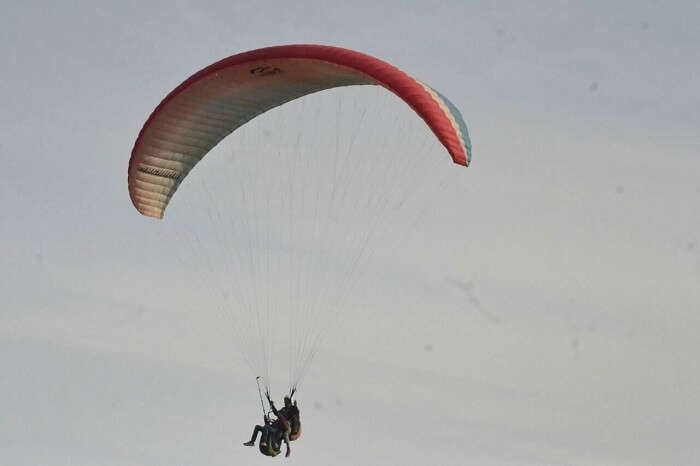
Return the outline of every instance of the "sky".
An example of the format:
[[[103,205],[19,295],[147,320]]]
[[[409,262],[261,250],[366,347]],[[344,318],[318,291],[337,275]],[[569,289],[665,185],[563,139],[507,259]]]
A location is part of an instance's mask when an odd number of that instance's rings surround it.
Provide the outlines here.
[[[415,1],[298,2],[3,2],[0,23],[0,161],[4,167],[0,193],[0,465],[180,465],[267,464],[271,460],[242,445],[260,416],[255,382],[217,316],[189,304],[200,295],[183,282],[178,267],[156,258],[177,245],[157,221],[138,215],[129,199],[126,180],[128,157],[142,124],[162,98],[189,75],[222,57],[264,46],[292,43],[319,43],[351,48],[384,59],[437,88],[459,108],[467,121],[473,145],[473,162],[435,196],[430,222],[417,227],[395,260],[376,263],[366,274],[376,279],[371,291],[353,296],[355,307],[326,338],[299,394],[305,433],[282,463],[312,465],[643,465],[700,463],[697,433],[700,429],[700,316],[700,183],[700,95],[700,6],[686,1],[499,2]],[[238,141],[229,137],[218,155],[237,149]]]

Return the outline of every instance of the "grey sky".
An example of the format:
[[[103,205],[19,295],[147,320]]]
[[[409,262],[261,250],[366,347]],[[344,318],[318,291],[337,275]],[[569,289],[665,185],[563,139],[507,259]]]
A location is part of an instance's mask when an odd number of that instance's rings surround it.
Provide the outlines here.
[[[254,383],[212,316],[200,316],[176,302],[191,299],[186,288],[165,291],[157,261],[144,259],[144,248],[158,247],[158,223],[138,215],[127,198],[126,167],[131,148],[144,120],[166,93],[195,71],[225,56],[262,46],[289,43],[323,43],[353,48],[389,61],[446,94],[466,117],[473,143],[473,164],[447,193],[431,224],[410,240],[400,262],[385,267],[385,279],[326,344],[303,388],[304,435],[292,452],[291,464],[578,465],[699,464],[700,401],[699,396],[700,265],[699,148],[700,8],[696,2],[321,2],[209,2],[4,2],[0,31],[0,160],[4,168],[0,196],[0,465],[108,465],[263,464],[267,459],[240,445],[259,416]]]

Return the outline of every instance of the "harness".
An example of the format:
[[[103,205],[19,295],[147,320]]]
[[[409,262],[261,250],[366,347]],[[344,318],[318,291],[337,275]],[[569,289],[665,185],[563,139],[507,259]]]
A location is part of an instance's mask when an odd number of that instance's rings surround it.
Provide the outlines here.
[[[267,456],[274,457],[281,453],[281,445],[277,442],[269,438],[266,446],[260,445],[259,449],[262,454]]]

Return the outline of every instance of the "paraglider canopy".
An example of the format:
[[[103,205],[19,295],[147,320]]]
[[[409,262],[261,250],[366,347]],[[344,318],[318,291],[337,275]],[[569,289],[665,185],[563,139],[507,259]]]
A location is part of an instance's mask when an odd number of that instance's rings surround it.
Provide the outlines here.
[[[270,109],[308,94],[335,87],[357,85],[380,85],[399,96],[423,119],[447,150],[455,163],[468,166],[471,158],[471,145],[466,125],[460,113],[450,101],[435,90],[388,63],[360,52],[325,45],[286,45],[259,49],[238,54],[219,61],[197,72],[170,93],[156,108],[143,126],[132,151],[128,169],[129,191],[133,204],[141,214],[161,219],[168,204],[180,184],[194,166],[225,137],[247,122]]]
[[[454,163],[467,167],[472,156],[467,126],[457,108],[439,92],[386,62],[355,51],[322,45],[286,45],[259,49],[228,57],[195,73],[166,96],[149,117],[138,135],[129,160],[128,187],[133,205],[145,216],[162,218],[172,196],[197,163],[235,130],[231,157],[211,159],[189,181],[202,180],[202,187],[193,187],[172,209],[167,227],[158,230],[176,237],[171,250],[181,262],[176,270],[191,274],[186,286],[199,284],[206,294],[193,293],[193,304],[203,315],[210,309],[231,320],[232,340],[255,375],[262,375],[265,391],[269,393],[272,377],[287,366],[290,398],[309,369],[327,330],[355,309],[350,301],[376,255],[388,257],[419,219],[413,218],[437,206],[422,187],[439,188],[456,170],[440,159],[446,149]],[[427,204],[424,209],[413,208],[422,202]]]

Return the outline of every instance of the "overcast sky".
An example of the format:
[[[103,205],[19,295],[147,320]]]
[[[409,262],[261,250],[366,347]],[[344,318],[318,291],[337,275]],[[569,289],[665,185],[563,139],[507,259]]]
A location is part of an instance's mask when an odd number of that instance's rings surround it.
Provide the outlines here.
[[[138,215],[129,200],[125,175],[132,145],[147,116],[168,92],[195,71],[219,59],[249,49],[288,43],[322,43],[355,49],[387,60],[441,91],[463,112],[473,140],[473,165],[450,186],[430,225],[415,236],[399,262],[382,270],[385,277],[325,343],[299,395],[305,431],[286,463],[303,465],[617,465],[700,464],[700,395],[700,206],[700,94],[700,5],[691,1],[493,2],[298,1],[294,2],[3,2],[0,23],[0,161],[3,165],[0,200],[0,465],[185,465],[266,464],[271,460],[241,445],[260,416],[255,383],[215,321],[183,305],[190,290],[166,284],[170,278],[146,252],[158,244],[158,222]]]

